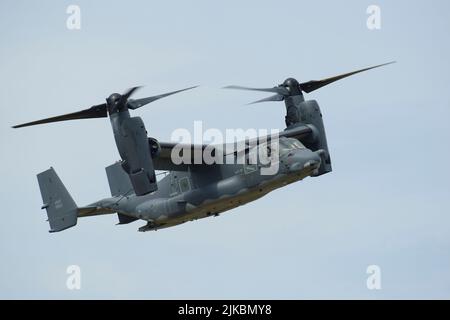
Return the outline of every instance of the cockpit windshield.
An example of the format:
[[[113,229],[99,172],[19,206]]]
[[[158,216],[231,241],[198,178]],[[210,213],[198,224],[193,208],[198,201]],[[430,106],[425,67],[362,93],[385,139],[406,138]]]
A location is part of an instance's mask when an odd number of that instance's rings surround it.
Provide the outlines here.
[[[274,151],[278,149],[279,149],[279,154],[277,151],[277,154],[283,155],[293,150],[298,149],[305,149],[306,147],[299,141],[297,139],[284,137],[280,137],[278,140],[278,148],[272,144],[275,141],[266,142],[262,143],[257,146],[257,148],[253,149],[251,149],[255,151],[260,150],[265,148],[267,151],[266,157],[267,156],[270,158]]]
[[[279,140],[280,155],[281,154],[283,154],[292,150],[293,149],[305,149],[305,147],[301,142],[296,139],[292,138],[281,137]]]

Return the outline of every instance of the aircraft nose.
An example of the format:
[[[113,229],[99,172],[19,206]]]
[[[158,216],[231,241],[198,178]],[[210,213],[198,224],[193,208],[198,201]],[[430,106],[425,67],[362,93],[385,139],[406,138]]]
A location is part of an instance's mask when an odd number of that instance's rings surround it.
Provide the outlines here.
[[[306,169],[315,169],[319,167],[321,163],[321,158],[319,154],[310,150],[306,149],[299,149],[301,150],[291,151],[288,156],[287,161],[289,168],[289,172],[295,172],[300,171]]]

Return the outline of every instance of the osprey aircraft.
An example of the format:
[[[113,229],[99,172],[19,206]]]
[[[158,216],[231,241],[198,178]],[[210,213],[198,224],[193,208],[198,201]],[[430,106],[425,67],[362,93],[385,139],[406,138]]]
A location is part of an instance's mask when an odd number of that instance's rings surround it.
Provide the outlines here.
[[[286,128],[277,135],[277,148],[271,149],[272,136],[258,137],[243,144],[244,148],[234,150],[230,156],[243,158],[242,163],[218,163],[208,164],[204,161],[174,161],[173,152],[178,144],[173,142],[162,142],[148,136],[143,120],[130,114],[130,110],[135,110],[157,100],[195,87],[188,88],[150,97],[138,99],[129,98],[140,87],[134,87],[122,94],[115,93],[110,95],[105,102],[77,112],[17,125],[12,128],[18,128],[61,121],[109,117],[117,147],[121,160],[107,167],[106,170],[111,196],[84,206],[77,205],[52,167],[37,175],[43,202],[42,209],[46,209],[51,232],[57,232],[76,226],[78,218],[107,214],[118,214],[118,224],[127,224],[137,220],[143,220],[147,223],[139,231],[156,230],[219,214],[257,199],[276,189],[308,177],[317,177],[332,171],[331,161],[320,107],[315,100],[305,100],[304,95],[343,78],[392,63],[391,62],[324,79],[300,83],[291,77],[273,88],[252,88],[237,86],[229,86],[224,88],[268,92],[274,94],[267,98],[253,102],[284,101],[286,108]],[[277,172],[268,175],[260,173],[268,165],[259,161],[252,163],[248,160],[252,151],[263,148],[268,153],[276,153],[272,160],[277,162]],[[209,145],[199,144],[183,145],[183,152],[191,156],[206,149]],[[158,181],[156,171],[167,171],[167,175]],[[215,150],[227,150],[224,145],[214,145]],[[230,153],[222,153],[228,157]]]

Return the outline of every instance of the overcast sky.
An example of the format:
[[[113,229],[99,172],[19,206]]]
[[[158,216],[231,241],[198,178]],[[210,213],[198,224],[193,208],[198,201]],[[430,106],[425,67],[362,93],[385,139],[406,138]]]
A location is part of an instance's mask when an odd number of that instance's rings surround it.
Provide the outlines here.
[[[290,298],[450,298],[450,245],[449,188],[450,48],[450,3],[446,1],[281,1],[34,1],[0,0],[0,97],[1,185],[2,221],[0,225],[0,298]],[[35,175],[53,165],[79,206],[110,195],[104,168],[119,159],[108,120],[101,119],[69,122],[13,131],[10,125],[79,110],[103,102],[106,96],[135,85],[145,85],[136,98],[196,85],[200,88],[159,101],[133,113],[143,117],[150,135],[166,142],[175,128],[192,129],[194,120],[202,120],[205,128],[284,129],[284,104],[275,102],[245,107],[246,103],[266,96],[258,93],[221,90],[223,85],[275,86],[291,75],[302,81],[330,76],[393,60],[399,63],[346,79],[307,95],[307,99],[317,99],[323,111],[334,172],[317,178],[310,178],[274,192],[264,198],[219,216],[155,232],[138,233],[142,221],[119,227],[115,215],[79,219],[77,227],[50,235]],[[82,273],[81,291],[66,289],[66,267],[78,264]],[[73,3],[81,8],[81,30],[66,29],[66,8]],[[381,8],[381,30],[368,30],[366,8],[373,3]],[[382,290],[367,290],[367,266],[380,266]]]

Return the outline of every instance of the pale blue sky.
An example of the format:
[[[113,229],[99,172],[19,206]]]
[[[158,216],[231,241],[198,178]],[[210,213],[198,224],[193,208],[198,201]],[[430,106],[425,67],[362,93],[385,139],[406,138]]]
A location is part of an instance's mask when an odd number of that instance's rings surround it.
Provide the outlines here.
[[[2,155],[0,196],[3,207],[0,231],[0,298],[425,298],[450,298],[449,138],[450,98],[450,45],[448,40],[450,3],[446,1],[276,1],[15,1],[0,0],[0,86],[2,90],[0,97],[0,136]],[[78,204],[83,205],[110,194],[104,168],[119,158],[107,120],[77,121],[12,131],[13,124],[78,110],[101,102],[109,94],[136,85],[146,85],[136,96],[151,95],[199,84],[201,88],[162,100],[136,112],[145,120],[149,134],[166,141],[174,128],[192,128],[194,120],[201,120],[209,128],[284,128],[284,104],[243,105],[264,96],[257,93],[220,90],[225,85],[274,86],[290,75],[303,81],[329,76],[397,59],[394,65],[350,78],[310,94],[308,98],[318,100],[323,110],[334,173],[285,187],[256,202],[212,218],[157,232],[137,233],[140,222],[118,227],[116,215],[81,219],[75,228],[56,234],[49,234],[35,175],[53,165]],[[369,291],[366,287],[366,266],[378,264],[382,271],[382,291]],[[73,263],[82,268],[82,290],[66,290],[66,268]],[[66,7],[72,3],[81,7],[82,27],[79,31],[66,30]],[[371,31],[366,28],[366,7],[378,3],[382,14],[382,30]]]

